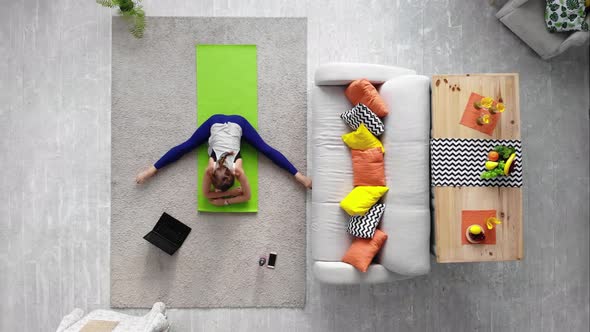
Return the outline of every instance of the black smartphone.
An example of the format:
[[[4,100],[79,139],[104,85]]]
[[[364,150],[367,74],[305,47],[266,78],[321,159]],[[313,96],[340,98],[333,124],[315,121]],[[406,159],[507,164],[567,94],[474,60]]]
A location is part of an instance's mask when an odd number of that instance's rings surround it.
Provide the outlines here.
[[[273,269],[275,268],[277,258],[277,254],[274,252],[270,252],[269,255],[268,260],[267,267]]]

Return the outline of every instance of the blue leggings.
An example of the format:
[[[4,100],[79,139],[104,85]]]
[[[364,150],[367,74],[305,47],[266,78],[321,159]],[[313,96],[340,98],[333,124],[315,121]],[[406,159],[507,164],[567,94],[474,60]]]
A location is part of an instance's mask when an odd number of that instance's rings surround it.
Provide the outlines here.
[[[155,168],[159,169],[178,160],[185,154],[202,144],[208,141],[212,124],[232,122],[238,124],[242,129],[242,137],[251,145],[280,167],[295,175],[298,171],[289,161],[284,155],[266,143],[260,136],[251,124],[244,118],[238,115],[225,115],[217,114],[212,116],[201,125],[187,141],[171,149],[154,164]]]

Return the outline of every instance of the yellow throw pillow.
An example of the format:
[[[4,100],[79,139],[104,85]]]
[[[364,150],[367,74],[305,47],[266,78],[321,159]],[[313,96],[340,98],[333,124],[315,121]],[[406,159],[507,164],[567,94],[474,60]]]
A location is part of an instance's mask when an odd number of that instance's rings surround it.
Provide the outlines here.
[[[385,152],[384,148],[382,144],[367,128],[362,122],[357,130],[342,136],[343,141],[349,148],[357,150],[364,150],[377,147],[381,148],[382,152]]]
[[[365,215],[370,208],[390,189],[384,186],[357,186],[340,202],[340,206],[351,216],[358,215]]]

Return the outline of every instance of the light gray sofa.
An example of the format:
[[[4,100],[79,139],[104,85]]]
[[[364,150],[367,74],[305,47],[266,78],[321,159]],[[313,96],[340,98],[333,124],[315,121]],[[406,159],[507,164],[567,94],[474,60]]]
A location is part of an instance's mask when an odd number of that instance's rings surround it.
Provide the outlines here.
[[[416,75],[414,71],[409,69],[366,64],[333,63],[320,66],[315,73],[315,86],[312,95],[312,171],[314,183],[312,194],[312,215],[309,226],[311,233],[311,247],[314,276],[322,282],[337,284],[378,283],[404,279],[429,273],[430,267],[429,241],[430,235],[429,180],[430,87],[429,77]],[[377,263],[370,266],[368,272],[362,274],[352,266],[341,261],[353,238],[346,231],[349,217],[339,206],[339,202],[353,189],[351,153],[340,136],[351,131],[338,116],[352,106],[343,93],[348,83],[364,77],[375,84],[381,84],[380,93],[389,107],[390,113],[384,120],[385,132],[380,138],[385,146],[385,161],[387,184],[390,189],[383,200],[386,206],[380,228],[389,236],[377,259]]]
[[[549,59],[562,53],[571,47],[584,45],[590,38],[590,33],[581,31],[573,32],[563,32],[551,33],[547,30],[544,19],[545,5],[545,0],[511,0],[502,7],[496,15],[497,18],[544,59]],[[590,22],[590,17],[587,17],[585,21]]]

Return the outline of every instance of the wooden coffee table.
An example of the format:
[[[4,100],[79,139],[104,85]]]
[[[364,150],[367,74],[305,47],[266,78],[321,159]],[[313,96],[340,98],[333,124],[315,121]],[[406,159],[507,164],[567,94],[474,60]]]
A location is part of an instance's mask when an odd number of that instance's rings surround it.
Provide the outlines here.
[[[437,261],[441,263],[461,262],[519,260],[523,258],[522,213],[522,189],[505,187],[433,187],[435,206],[435,246]],[[463,75],[437,75],[432,77],[432,138],[520,139],[519,78],[518,74],[467,74]],[[487,135],[459,124],[469,96],[473,92],[502,101],[507,107],[491,137]],[[498,218],[504,222],[496,227],[496,245],[462,245],[461,214],[462,210],[496,210]]]

